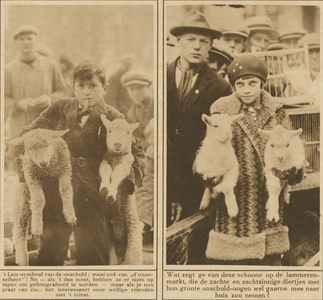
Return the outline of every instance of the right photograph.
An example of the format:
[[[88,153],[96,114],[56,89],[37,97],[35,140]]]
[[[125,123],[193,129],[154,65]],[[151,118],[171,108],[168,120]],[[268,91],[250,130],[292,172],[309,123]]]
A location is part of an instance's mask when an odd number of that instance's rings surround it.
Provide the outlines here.
[[[165,52],[167,157],[165,219],[166,237],[166,265],[251,265],[274,266],[320,266],[320,8],[316,6],[289,5],[201,5],[165,5]]]

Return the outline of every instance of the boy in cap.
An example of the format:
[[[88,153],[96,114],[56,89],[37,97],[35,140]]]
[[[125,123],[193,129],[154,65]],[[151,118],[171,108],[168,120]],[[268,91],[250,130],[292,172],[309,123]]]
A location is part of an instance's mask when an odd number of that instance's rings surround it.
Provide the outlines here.
[[[214,72],[205,62],[212,44],[213,39],[217,39],[221,36],[221,32],[211,29],[204,15],[197,11],[191,11],[183,17],[182,25],[171,28],[170,33],[175,36],[181,53],[179,57],[167,67],[167,139],[168,143],[167,154],[167,226],[198,211],[199,203],[205,188],[193,177],[192,166],[196,152],[204,136],[205,126],[201,118],[202,114],[208,112],[211,104],[219,98],[231,93],[230,86],[222,77]]]
[[[136,137],[140,138],[144,145],[145,150],[147,147],[144,131],[149,122],[154,116],[154,99],[153,94],[151,90],[151,84],[152,82],[150,74],[146,71],[142,69],[133,69],[124,74],[121,79],[121,83],[124,88],[126,88],[129,97],[132,101],[129,110],[125,114],[126,119],[131,123],[139,122],[139,126],[133,133]]]
[[[210,110],[211,114],[220,113],[232,115],[243,114],[245,116],[232,126],[233,136],[232,141],[239,164],[239,176],[235,191],[236,200],[239,208],[239,212],[236,218],[229,218],[223,197],[218,198],[215,227],[210,233],[206,255],[210,263],[221,264],[248,264],[281,265],[281,254],[289,250],[288,228],[283,225],[283,194],[280,195],[279,221],[269,221],[266,217],[266,205],[268,194],[265,183],[263,157],[266,142],[263,137],[259,135],[258,129],[269,130],[279,124],[291,130],[291,122],[282,106],[274,101],[268,93],[262,89],[267,78],[267,67],[259,58],[247,52],[236,57],[228,68],[228,78],[235,92],[231,95],[221,98],[212,105]],[[289,184],[294,184],[302,180],[303,170],[292,170],[283,174],[275,170],[275,174],[281,178],[287,179]]]
[[[73,72],[73,88],[76,98],[64,97],[55,101],[37,118],[20,132],[20,136],[29,131],[38,128],[54,130],[62,130],[69,129],[63,137],[67,144],[71,154],[72,172],[72,182],[74,194],[74,206],[77,219],[77,224],[74,231],[75,240],[77,251],[77,265],[109,265],[109,229],[111,217],[116,204],[109,204],[99,191],[101,179],[99,173],[99,167],[104,155],[107,150],[106,145],[106,130],[100,118],[101,114],[105,114],[107,119],[111,121],[118,118],[125,118],[120,112],[104,103],[104,95],[106,88],[106,78],[103,68],[95,62],[85,60],[77,65]],[[68,249],[70,236],[72,229],[65,221],[62,211],[61,199],[58,192],[58,183],[56,178],[47,178],[42,181],[46,202],[43,212],[43,234],[41,238],[41,247],[37,261],[37,265],[63,265]],[[130,175],[121,182],[118,189],[120,192],[132,195],[141,180],[144,165],[145,155],[140,141],[133,137],[132,150],[134,160]],[[20,181],[24,181],[20,157],[24,148],[17,145],[16,154],[18,166],[18,173]]]
[[[268,48],[271,40],[274,40],[278,38],[278,31],[272,27],[271,18],[264,16],[256,16],[248,18],[244,21],[244,25],[246,25],[250,31],[249,37],[246,43],[246,52],[261,51],[266,51]]]
[[[65,87],[65,83],[58,64],[53,60],[41,55],[37,51],[37,39],[38,31],[35,27],[28,25],[22,25],[14,32],[13,37],[20,51],[19,57],[7,64],[4,70],[5,108],[5,119],[10,118],[10,138],[16,138],[22,127],[28,125],[47,107],[51,104],[52,100],[63,95]],[[13,151],[11,151],[11,158],[13,162]]]
[[[222,35],[219,40],[222,43],[226,46],[231,50],[231,55],[234,56],[240,53],[242,53],[245,47],[245,43],[249,36],[250,32],[247,26],[243,24],[239,24],[233,23],[229,25],[222,29]]]

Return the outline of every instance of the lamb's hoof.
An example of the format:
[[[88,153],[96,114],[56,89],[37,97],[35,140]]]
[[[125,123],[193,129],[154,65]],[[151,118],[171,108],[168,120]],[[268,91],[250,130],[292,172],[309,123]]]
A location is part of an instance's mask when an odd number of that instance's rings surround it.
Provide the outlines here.
[[[269,221],[273,221],[274,220],[276,222],[278,222],[280,218],[279,219],[279,214],[277,210],[268,210],[267,213],[267,218]]]
[[[104,187],[100,188],[100,191],[101,195],[105,196],[104,197],[108,195],[109,191],[108,191],[107,187],[103,186]]]
[[[111,195],[108,195],[106,198],[106,199],[108,203],[109,204],[113,204],[114,203],[116,199]]]
[[[41,235],[37,234],[32,234],[32,239],[37,239],[41,237]]]
[[[230,218],[233,218],[237,216],[239,211],[239,209],[237,205],[236,207],[228,208],[228,214]]]
[[[71,226],[76,226],[76,222],[77,220],[75,216],[71,218],[68,219],[70,220],[67,220],[67,223]]]

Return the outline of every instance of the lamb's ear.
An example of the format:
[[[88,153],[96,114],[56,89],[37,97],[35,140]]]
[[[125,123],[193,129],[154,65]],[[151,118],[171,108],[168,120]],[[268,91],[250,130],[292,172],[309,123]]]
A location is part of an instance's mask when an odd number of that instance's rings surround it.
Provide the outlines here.
[[[22,137],[13,139],[11,140],[5,141],[5,144],[10,145],[16,146],[19,145],[23,145],[24,141],[23,135]]]
[[[51,131],[51,134],[53,138],[61,137],[62,136],[70,130],[68,129],[65,130]]]
[[[244,117],[244,114],[239,114],[237,115],[231,116],[229,117],[232,125],[234,123],[236,122]]]
[[[138,128],[139,124],[140,123],[132,123],[131,125],[130,123],[131,130],[132,132],[136,130]]]
[[[270,137],[270,131],[266,130],[257,129],[259,130],[258,131],[262,136],[268,140]]]
[[[105,114],[101,114],[100,118],[101,118],[103,124],[106,128],[110,127],[110,123],[112,122],[107,119]]]
[[[301,128],[297,130],[291,130],[290,137],[300,136],[300,135],[302,132],[302,128]]]
[[[210,116],[209,118],[206,114],[202,114],[202,121],[206,124],[210,124],[210,120],[209,122]]]

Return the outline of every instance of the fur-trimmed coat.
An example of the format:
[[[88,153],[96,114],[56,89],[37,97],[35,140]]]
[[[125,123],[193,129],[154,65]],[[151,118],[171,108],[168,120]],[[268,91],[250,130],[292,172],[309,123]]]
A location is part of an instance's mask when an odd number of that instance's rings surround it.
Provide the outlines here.
[[[221,199],[216,212],[216,221],[214,230],[210,232],[208,249],[206,255],[217,260],[228,260],[261,259],[266,255],[282,253],[289,250],[288,229],[284,224],[283,211],[283,193],[279,198],[279,210],[280,220],[276,222],[269,222],[266,218],[266,204],[268,197],[265,180],[264,165],[264,151],[266,142],[258,132],[258,128],[268,130],[279,124],[288,129],[292,129],[291,121],[287,115],[285,109],[266,92],[261,91],[261,106],[255,109],[255,114],[250,113],[244,106],[235,93],[227,97],[221,98],[210,107],[210,114],[223,113],[231,115],[242,113],[246,116],[232,126],[233,136],[232,141],[239,164],[239,176],[235,191],[236,198],[239,208],[239,212],[237,218],[229,218],[223,198]]]

